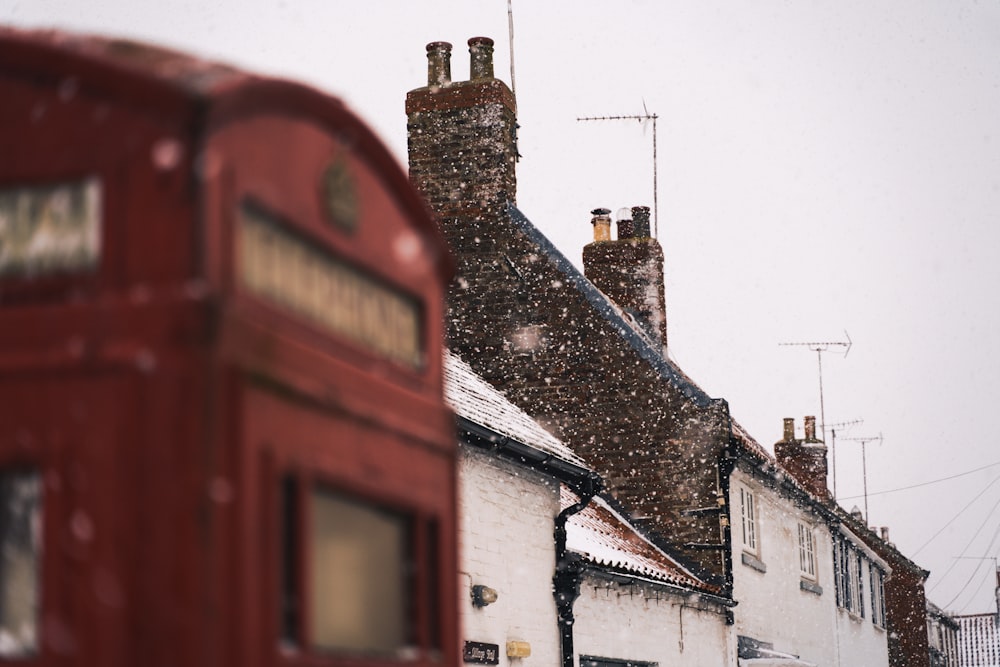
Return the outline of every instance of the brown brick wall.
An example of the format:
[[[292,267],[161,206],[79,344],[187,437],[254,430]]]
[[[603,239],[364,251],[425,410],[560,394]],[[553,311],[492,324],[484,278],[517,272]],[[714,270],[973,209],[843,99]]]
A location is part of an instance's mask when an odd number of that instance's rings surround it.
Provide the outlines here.
[[[613,311],[577,271],[568,271],[565,259],[555,255],[530,224],[506,209],[514,201],[515,116],[501,82],[477,83],[411,91],[407,101],[411,180],[430,202],[457,261],[458,276],[449,293],[448,327],[450,346],[480,374],[580,454],[608,479],[615,494],[672,543],[720,543],[719,515],[683,518],[684,509],[714,505],[719,492],[715,461],[728,440],[728,415],[695,387],[665,379],[666,361],[652,348],[608,313]],[[723,550],[690,550],[685,553],[720,583],[724,576]],[[467,92],[464,85],[478,86],[476,94]],[[475,96],[480,106],[465,106]],[[454,108],[447,103],[453,94]]]
[[[606,295],[628,312],[636,316],[647,331],[664,347],[667,343],[666,308],[664,295],[663,252],[659,242],[651,238],[630,238],[618,240],[594,242],[586,245],[582,251],[586,277]]]

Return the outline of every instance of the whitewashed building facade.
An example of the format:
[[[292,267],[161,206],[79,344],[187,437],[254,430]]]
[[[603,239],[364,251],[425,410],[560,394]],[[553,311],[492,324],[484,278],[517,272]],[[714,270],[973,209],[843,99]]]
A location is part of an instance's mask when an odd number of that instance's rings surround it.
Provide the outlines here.
[[[456,412],[459,439],[460,601],[462,649],[466,663],[518,666],[614,667],[679,664],[704,667],[735,664],[735,645],[726,619],[730,602],[638,532],[610,500],[598,496],[601,480],[571,451],[497,392],[450,352],[445,361],[446,399]],[[568,583],[574,590],[557,604],[553,591]]]
[[[775,447],[786,456],[805,456],[824,463],[814,467],[812,480],[804,478],[810,466],[796,466],[792,460],[784,460],[795,474],[779,465],[763,448],[744,433],[738,434],[741,444],[729,481],[733,575],[733,596],[736,601],[735,624],[740,665],[876,667],[888,667],[888,648],[883,584],[890,571],[889,566],[837,520],[837,513],[814,491],[825,489],[825,451],[808,427],[805,441],[791,440],[786,419],[786,438]],[[814,477],[821,468],[822,480]],[[798,451],[811,446],[815,451]]]

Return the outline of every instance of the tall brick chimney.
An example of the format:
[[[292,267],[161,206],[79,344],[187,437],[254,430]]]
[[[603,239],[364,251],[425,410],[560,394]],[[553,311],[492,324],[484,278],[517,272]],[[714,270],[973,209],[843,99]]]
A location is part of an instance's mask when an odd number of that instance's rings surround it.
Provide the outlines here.
[[[814,416],[806,416],[805,421],[805,436],[803,440],[796,440],[794,433],[794,419],[785,417],[783,427],[783,439],[774,445],[775,456],[779,465],[810,493],[821,498],[828,498],[830,493],[827,487],[827,449],[822,441],[816,438]]]
[[[448,241],[459,241],[462,248],[470,233],[466,223],[470,220],[488,222],[488,218],[507,214],[507,205],[515,203],[516,195],[515,163],[517,158],[516,137],[516,103],[508,86],[493,76],[493,40],[485,37],[472,37],[468,42],[470,53],[470,81],[451,81],[450,66],[451,45],[446,42],[433,42],[427,46],[428,66],[428,85],[408,92],[406,102],[410,179],[435,211]]]
[[[650,336],[666,348],[667,344],[667,331],[662,248],[657,240],[650,236],[649,207],[637,206],[631,209],[631,217],[621,215],[618,224],[619,233],[617,241],[598,234],[598,224],[592,220],[595,230],[594,241],[583,248],[584,275],[599,289],[620,307],[634,317]]]

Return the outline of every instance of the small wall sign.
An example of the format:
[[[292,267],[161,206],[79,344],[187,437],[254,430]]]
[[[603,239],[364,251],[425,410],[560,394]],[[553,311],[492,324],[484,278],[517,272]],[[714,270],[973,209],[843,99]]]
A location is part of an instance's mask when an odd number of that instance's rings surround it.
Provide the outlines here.
[[[466,641],[464,644],[463,655],[463,662],[467,663],[493,665],[497,665],[499,660],[499,645],[479,642]]]

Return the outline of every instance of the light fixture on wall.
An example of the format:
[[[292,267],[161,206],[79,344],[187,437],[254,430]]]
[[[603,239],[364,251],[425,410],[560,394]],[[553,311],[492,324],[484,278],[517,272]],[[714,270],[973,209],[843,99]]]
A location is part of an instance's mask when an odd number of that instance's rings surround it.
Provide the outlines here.
[[[508,641],[506,644],[506,653],[509,658],[523,658],[530,657],[531,653],[531,647],[529,642],[525,641]]]
[[[473,606],[481,608],[498,601],[498,594],[496,590],[484,585],[473,585],[471,588],[471,595]]]

